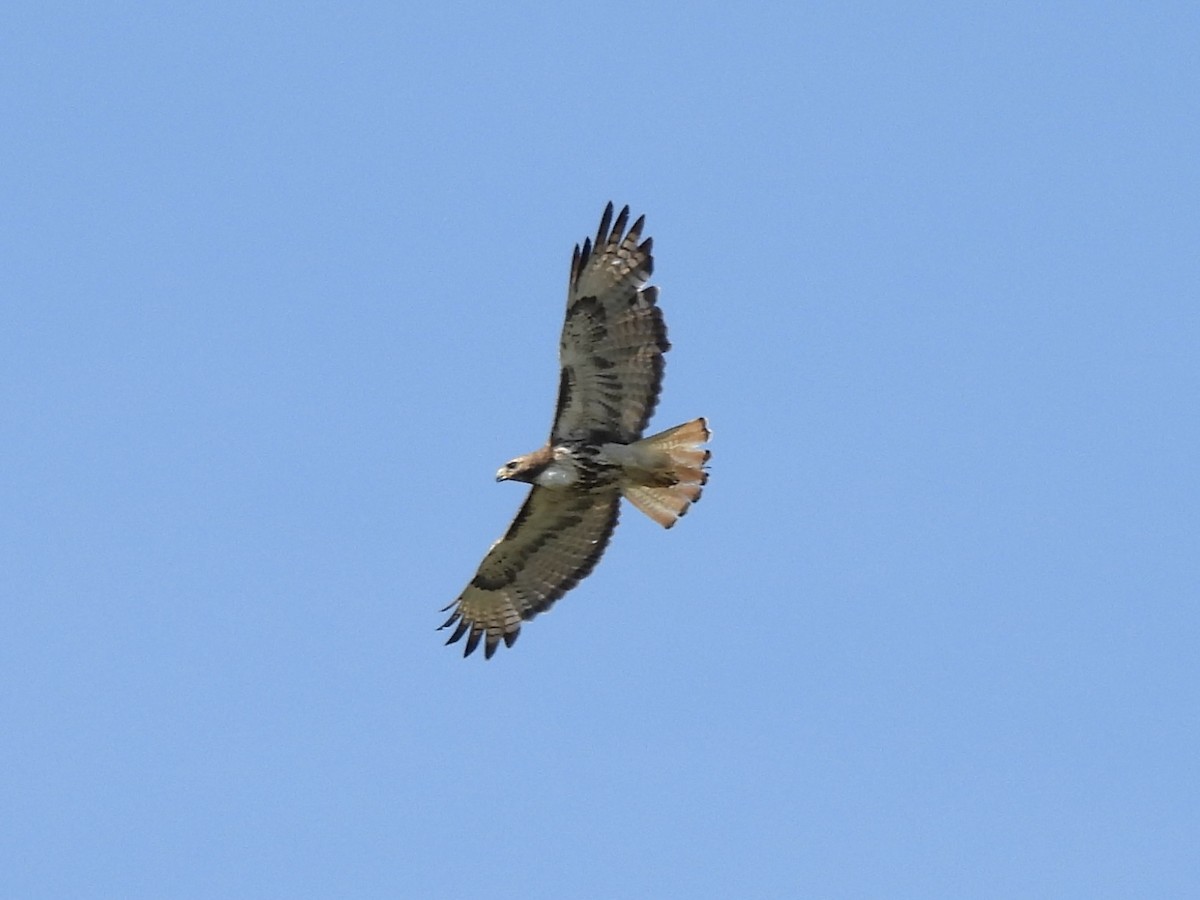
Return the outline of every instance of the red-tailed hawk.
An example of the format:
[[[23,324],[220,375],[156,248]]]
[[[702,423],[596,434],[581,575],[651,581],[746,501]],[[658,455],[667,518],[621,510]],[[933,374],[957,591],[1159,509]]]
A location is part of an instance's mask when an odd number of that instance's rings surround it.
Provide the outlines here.
[[[613,223],[613,204],[606,205],[595,239],[576,246],[570,271],[566,316],[560,343],[560,378],[557,405],[549,440],[542,448],[506,463],[497,473],[497,481],[514,480],[534,485],[506,534],[491,547],[473,579],[456,601],[444,609],[454,611],[441,628],[456,626],[447,643],[466,637],[464,656],[471,654],[483,639],[487,659],[492,656],[501,640],[509,647],[516,641],[522,622],[545,610],[593,570],[616,527],[622,495],[661,526],[669,529],[701,495],[709,451],[700,448],[711,436],[703,417],[646,438],[641,437],[659,397],[668,342],[656,287],[645,285],[653,270],[652,239],[642,240],[643,215],[626,231],[630,208],[624,207]]]

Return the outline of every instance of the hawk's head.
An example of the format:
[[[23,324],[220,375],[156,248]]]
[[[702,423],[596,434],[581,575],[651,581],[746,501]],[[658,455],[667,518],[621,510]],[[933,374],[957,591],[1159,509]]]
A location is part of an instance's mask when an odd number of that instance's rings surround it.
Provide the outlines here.
[[[496,472],[496,482],[511,480],[529,483],[533,483],[552,461],[552,456],[546,447],[538,451],[518,457],[508,462]]]
[[[496,481],[523,481],[531,485],[546,466],[545,462],[530,460],[529,456],[519,456],[514,460],[510,460],[502,465],[496,475]]]

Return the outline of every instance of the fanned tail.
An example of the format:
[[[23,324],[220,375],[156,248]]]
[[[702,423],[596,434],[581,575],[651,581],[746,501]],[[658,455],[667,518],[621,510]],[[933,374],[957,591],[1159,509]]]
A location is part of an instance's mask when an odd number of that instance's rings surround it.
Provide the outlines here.
[[[670,528],[686,513],[691,504],[699,500],[708,475],[704,468],[712,453],[702,446],[711,438],[705,418],[699,418],[643,439],[629,446],[632,465],[626,465],[622,488],[623,495],[640,510],[665,528]]]

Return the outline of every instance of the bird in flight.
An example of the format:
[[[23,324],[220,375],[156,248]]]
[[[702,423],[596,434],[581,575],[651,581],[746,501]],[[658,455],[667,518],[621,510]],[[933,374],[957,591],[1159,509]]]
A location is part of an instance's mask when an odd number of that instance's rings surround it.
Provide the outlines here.
[[[441,629],[454,628],[446,644],[466,638],[464,657],[484,643],[485,658],[491,658],[501,640],[511,648],[524,622],[543,612],[593,570],[616,528],[622,496],[664,528],[669,528],[700,498],[710,452],[702,447],[711,437],[704,417],[647,437],[642,436],[659,398],[668,343],[656,287],[645,284],[653,272],[652,238],[642,238],[644,215],[628,227],[628,205],[615,217],[611,201],[605,209],[595,239],[576,245],[570,269],[566,314],[559,347],[560,369],[558,397],[549,439],[543,447],[507,462],[496,474],[496,481],[521,481],[533,486],[505,535],[493,544],[463,594],[443,610],[454,610]]]

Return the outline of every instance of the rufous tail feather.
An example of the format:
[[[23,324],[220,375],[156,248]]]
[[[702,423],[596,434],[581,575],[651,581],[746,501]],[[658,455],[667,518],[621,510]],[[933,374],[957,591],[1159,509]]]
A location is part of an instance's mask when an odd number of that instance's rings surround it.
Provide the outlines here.
[[[708,473],[703,469],[712,454],[702,446],[711,436],[705,418],[699,418],[643,439],[630,446],[640,463],[636,468],[627,469],[622,485],[623,495],[640,510],[663,527],[670,528],[686,513],[690,505],[699,500]]]

